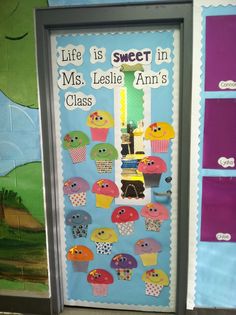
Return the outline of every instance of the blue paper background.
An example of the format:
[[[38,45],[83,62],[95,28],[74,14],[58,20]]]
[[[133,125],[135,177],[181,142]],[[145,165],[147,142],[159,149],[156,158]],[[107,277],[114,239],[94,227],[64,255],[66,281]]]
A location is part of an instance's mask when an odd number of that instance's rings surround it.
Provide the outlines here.
[[[97,302],[142,305],[154,305],[169,306],[169,287],[165,287],[158,298],[145,295],[145,285],[141,278],[144,271],[154,268],[162,269],[170,276],[170,220],[163,222],[160,232],[146,232],[144,224],[144,217],[135,222],[135,233],[130,236],[121,236],[115,224],[111,223],[111,213],[118,205],[113,202],[110,209],[95,208],[95,196],[90,190],[87,194],[87,205],[77,208],[88,211],[92,215],[93,223],[89,226],[87,238],[76,239],[72,237],[71,227],[65,226],[66,240],[66,250],[77,244],[87,245],[94,253],[96,258],[89,264],[89,271],[95,268],[102,268],[111,272],[114,278],[114,284],[110,285],[108,297],[93,297],[91,285],[86,282],[87,274],[74,272],[71,263],[67,261],[67,295],[68,299]],[[155,32],[96,35],[57,36],[57,47],[64,47],[69,44],[77,45],[81,44],[85,46],[84,63],[78,67],[71,64],[64,67],[58,66],[58,70],[63,69],[69,70],[74,69],[83,73],[86,84],[80,91],[86,94],[93,94],[96,98],[96,103],[88,113],[79,109],[71,111],[67,110],[64,105],[64,96],[67,91],[75,92],[79,89],[71,88],[59,91],[61,119],[61,139],[68,132],[74,130],[80,130],[84,132],[91,138],[89,128],[86,124],[86,120],[89,113],[99,109],[109,111],[114,117],[114,98],[112,89],[103,88],[96,90],[91,87],[91,81],[90,72],[99,68],[105,70],[112,68],[110,57],[112,52],[117,49],[128,50],[132,48],[137,49],[151,48],[153,52],[153,62],[151,67],[154,72],[164,68],[169,71],[169,86],[151,90],[152,117],[150,122],[163,121],[172,123],[172,116],[173,62],[156,65],[154,61],[156,47],[170,48],[173,56],[173,31]],[[95,162],[89,159],[90,148],[98,142],[92,142],[87,147],[87,159],[84,163],[73,164],[67,151],[63,149],[63,176],[65,180],[75,176],[81,176],[89,182],[91,188],[95,181],[102,178],[114,179],[114,171],[110,174],[99,174],[96,169]],[[144,267],[139,257],[134,254],[134,245],[137,240],[145,237],[151,237],[157,239],[162,245],[163,249],[159,256],[157,266]],[[113,245],[112,255],[97,255],[95,245],[90,239],[91,231],[98,227],[110,227],[115,229],[119,237],[119,241]],[[134,255],[138,262],[138,268],[134,270],[132,281],[124,281],[118,280],[115,271],[110,268],[110,261],[115,254],[124,252]],[[106,63],[90,64],[90,46],[106,47]],[[171,176],[170,169],[171,165],[170,154],[163,153],[158,155],[166,161],[168,170],[162,177],[159,191],[165,191],[172,188],[164,180],[167,176]],[[107,142],[114,144],[114,127],[109,130]],[[65,197],[65,215],[73,209],[66,195]],[[135,206],[135,199],[134,206],[140,213],[141,207]]]

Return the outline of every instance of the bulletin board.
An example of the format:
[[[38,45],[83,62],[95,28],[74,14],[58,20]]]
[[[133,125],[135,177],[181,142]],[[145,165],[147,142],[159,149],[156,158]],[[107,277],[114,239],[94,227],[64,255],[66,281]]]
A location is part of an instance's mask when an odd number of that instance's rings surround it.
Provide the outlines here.
[[[186,159],[180,160],[180,156],[188,156],[180,131],[182,127],[182,91],[180,68],[184,53],[180,36],[184,25],[178,25],[178,19],[175,25],[165,22],[147,25],[136,22],[128,27],[114,24],[112,27],[91,25],[59,31],[55,30],[49,35],[50,97],[50,109],[41,113],[48,123],[52,122],[50,134],[53,148],[53,157],[46,152],[46,160],[50,163],[50,155],[53,159],[53,173],[57,227],[60,237],[56,236],[58,249],[62,300],[65,305],[105,308],[169,312],[178,312],[185,305],[183,292],[180,303],[177,289],[185,279],[178,279],[178,272],[185,266],[180,261],[182,231],[178,229],[187,218],[185,206],[187,202],[180,187],[185,184],[179,171],[180,165],[188,163]],[[93,8],[78,8],[78,13],[82,14],[84,9],[90,19],[94,20]],[[144,7],[138,6],[138,17],[145,20]],[[95,7],[102,10],[113,12],[113,7]],[[121,13],[122,19],[126,18],[122,6],[116,7]],[[48,140],[43,129],[43,143]],[[124,7],[132,11],[136,6]],[[179,221],[184,215],[184,221]]]
[[[189,258],[189,279],[188,308],[198,307],[215,308],[235,308],[235,291],[231,289],[236,286],[236,280],[234,271],[235,265],[235,247],[236,201],[235,197],[236,169],[235,123],[236,113],[236,71],[234,59],[236,51],[235,41],[231,37],[236,29],[236,1],[197,1],[194,6],[195,26],[194,36],[193,97],[194,116],[192,116],[192,159],[191,176],[190,225],[190,242],[193,252]]]

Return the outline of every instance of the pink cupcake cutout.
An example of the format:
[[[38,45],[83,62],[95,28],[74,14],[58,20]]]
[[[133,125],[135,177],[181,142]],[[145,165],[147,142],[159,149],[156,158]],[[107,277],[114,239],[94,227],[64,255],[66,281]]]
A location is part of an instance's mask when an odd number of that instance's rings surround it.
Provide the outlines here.
[[[165,122],[156,122],[150,125],[149,125],[145,132],[145,139],[151,141],[151,146],[152,152],[158,153],[167,152],[168,152],[168,150],[170,139],[172,139],[175,137],[175,133],[173,128],[169,123]]]
[[[161,245],[159,242],[152,238],[145,238],[138,240],[135,244],[134,251],[135,249],[135,254],[139,255],[141,259],[144,266],[147,266],[156,265],[158,261],[157,262],[158,257],[158,253],[161,252]]]
[[[169,215],[168,210],[165,206],[160,203],[149,203],[142,208],[140,213],[145,219],[145,226],[147,231],[154,231],[159,232],[163,221],[169,219]]]
[[[165,161],[159,157],[153,156],[149,156],[144,158],[139,162],[138,167],[138,171],[142,173],[144,178],[145,186],[147,188],[154,187],[158,187],[161,179],[162,173],[167,171],[167,167]]]
[[[114,282],[113,276],[107,271],[103,269],[93,269],[88,273],[87,278],[88,283],[90,283],[92,287],[94,297],[95,296],[107,296],[108,294],[108,286]]]
[[[86,180],[81,177],[74,177],[69,179],[64,183],[63,190],[64,194],[67,195],[71,203],[74,207],[86,205],[86,192],[90,189],[89,184]]]
[[[114,120],[110,113],[106,111],[99,110],[97,111],[92,113],[88,116],[87,120],[87,124],[90,128],[92,140],[95,141],[99,141],[104,142],[106,141],[109,129],[110,128],[114,126]]]
[[[82,162],[86,160],[86,145],[88,145],[90,141],[87,135],[81,131],[72,131],[67,133],[64,137],[63,142],[63,148],[67,150],[70,154],[73,164]]]
[[[103,208],[110,208],[112,202],[115,197],[116,199],[119,195],[119,191],[117,185],[112,181],[108,179],[101,179],[97,181],[96,181],[93,186],[92,188],[92,192],[96,194],[96,207]]]
[[[139,219],[139,215],[136,209],[132,207],[128,206],[120,206],[115,209],[112,214],[112,222],[116,224],[118,228],[121,235],[126,236],[134,233],[134,222]]]

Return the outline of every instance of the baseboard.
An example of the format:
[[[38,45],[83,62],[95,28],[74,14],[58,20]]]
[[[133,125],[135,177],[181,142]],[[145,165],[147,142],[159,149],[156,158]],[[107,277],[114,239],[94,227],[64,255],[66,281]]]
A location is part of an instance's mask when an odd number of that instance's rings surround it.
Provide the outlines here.
[[[51,299],[49,298],[40,298],[24,297],[8,296],[0,295],[0,312],[15,313],[34,314],[47,315],[51,315],[52,313],[52,306]]]
[[[236,315],[236,309],[212,309],[200,308],[196,308],[193,310],[188,310],[186,311],[186,315]]]

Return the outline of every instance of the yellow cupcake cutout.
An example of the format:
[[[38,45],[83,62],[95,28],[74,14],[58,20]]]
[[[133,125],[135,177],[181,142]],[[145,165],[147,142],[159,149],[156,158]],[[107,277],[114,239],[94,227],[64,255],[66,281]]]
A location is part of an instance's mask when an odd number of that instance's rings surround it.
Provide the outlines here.
[[[114,229],[105,227],[103,228],[98,228],[94,230],[93,231],[90,238],[96,245],[97,254],[100,254],[107,255],[111,254],[113,242],[114,243],[118,241],[118,237]]]
[[[155,284],[156,285],[167,286],[169,285],[169,281],[168,277],[165,272],[160,269],[153,269],[146,271],[142,276],[142,280],[147,283]]]
[[[87,124],[90,128],[92,140],[95,141],[100,141],[105,142],[107,138],[107,136],[109,129],[110,128],[114,126],[114,120],[112,116],[109,112],[105,111],[98,110],[98,111],[92,113],[88,116],[87,120]]]
[[[168,277],[165,273],[165,272],[159,269],[152,269],[147,271],[142,275],[142,279],[145,283],[145,291],[146,295],[151,296],[158,297],[161,293],[164,287],[169,285],[169,281]]]
[[[168,151],[169,143],[170,139],[172,139],[175,137],[175,133],[173,128],[169,123],[163,122],[156,122],[150,125],[149,125],[145,132],[145,139],[151,141],[151,145],[152,151],[157,153],[166,152]]]

